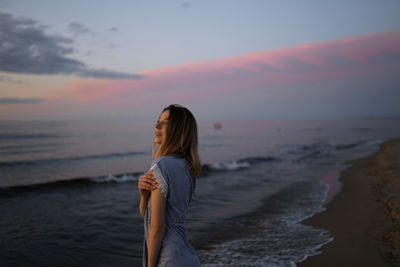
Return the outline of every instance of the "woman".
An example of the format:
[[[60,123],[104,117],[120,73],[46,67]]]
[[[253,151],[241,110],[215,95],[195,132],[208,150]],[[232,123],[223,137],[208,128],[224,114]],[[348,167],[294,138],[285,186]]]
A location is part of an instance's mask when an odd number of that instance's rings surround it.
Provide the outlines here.
[[[152,152],[153,156],[153,161],[148,172],[139,179],[138,186],[141,197],[140,202],[140,212],[145,222],[145,235],[143,253],[143,266],[171,266],[175,267],[184,266],[200,266],[200,262],[194,249],[188,241],[184,222],[195,187],[195,177],[199,175],[201,168],[198,152],[198,141],[196,120],[190,111],[186,108],[176,104],[165,107],[155,126],[155,135]]]

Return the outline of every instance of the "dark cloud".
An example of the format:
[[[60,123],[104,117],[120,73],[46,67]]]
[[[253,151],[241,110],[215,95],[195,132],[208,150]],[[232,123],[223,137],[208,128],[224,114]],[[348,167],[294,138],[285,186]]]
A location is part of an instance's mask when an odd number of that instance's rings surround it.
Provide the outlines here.
[[[0,98],[0,105],[15,104],[37,104],[42,102],[46,100],[47,99],[41,98]]]
[[[92,34],[92,31],[86,27],[79,23],[73,22],[74,23],[70,23],[67,29],[75,34],[79,35]]]
[[[106,70],[86,69],[88,70],[82,70],[80,74],[80,76],[84,77],[101,78],[108,77],[111,79],[132,79],[132,74],[122,73],[114,72]],[[138,75],[137,75],[139,77],[135,79],[138,79],[142,77]]]
[[[103,70],[91,69],[82,62],[68,57],[75,51],[71,46],[74,42],[73,39],[60,36],[46,34],[45,30],[48,26],[41,25],[35,20],[20,18],[16,18],[9,14],[0,12],[0,71],[21,74],[45,74],[50,75],[54,74],[73,75],[84,77],[88,77],[108,79],[140,79],[144,77],[140,75]]]

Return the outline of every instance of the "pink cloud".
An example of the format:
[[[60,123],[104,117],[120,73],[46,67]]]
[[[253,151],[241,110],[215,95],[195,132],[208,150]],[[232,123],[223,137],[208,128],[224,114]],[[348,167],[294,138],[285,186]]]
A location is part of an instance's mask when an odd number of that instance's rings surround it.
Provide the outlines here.
[[[177,100],[194,101],[215,94],[232,93],[245,90],[250,92],[261,90],[267,91],[271,88],[336,78],[363,74],[374,75],[383,71],[396,72],[400,69],[400,61],[387,60],[389,55],[400,55],[400,33],[386,32],[356,37],[352,37],[333,41],[307,44],[268,51],[262,51],[220,59],[198,62],[191,62],[176,66],[168,66],[155,70],[144,71],[138,74],[146,76],[141,80],[77,80],[69,84],[62,90],[47,96],[53,99],[60,98],[83,103],[107,104],[117,107],[142,107],[148,101],[160,98],[167,102],[177,102]]]

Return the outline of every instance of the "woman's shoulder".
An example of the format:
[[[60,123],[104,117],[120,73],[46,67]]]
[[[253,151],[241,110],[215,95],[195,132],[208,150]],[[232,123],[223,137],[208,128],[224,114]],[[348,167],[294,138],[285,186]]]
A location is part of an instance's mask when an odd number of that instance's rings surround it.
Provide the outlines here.
[[[185,166],[187,164],[187,160],[184,158],[171,155],[166,155],[168,156],[163,156],[159,157],[154,160],[153,159],[152,165],[156,164],[160,167],[167,167],[173,165],[181,165]]]
[[[187,162],[187,161],[184,157],[180,157],[172,155],[165,155],[167,156],[162,156],[155,159],[156,162],[169,163],[178,163]]]

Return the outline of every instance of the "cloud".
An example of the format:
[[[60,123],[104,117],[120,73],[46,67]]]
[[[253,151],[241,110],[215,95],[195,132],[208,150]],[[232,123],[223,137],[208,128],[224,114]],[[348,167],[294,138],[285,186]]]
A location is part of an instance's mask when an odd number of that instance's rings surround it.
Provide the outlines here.
[[[213,60],[187,63],[175,66],[166,66],[160,69],[139,72],[147,79],[134,80],[77,79],[67,84],[59,91],[52,91],[45,96],[48,101],[40,105],[16,107],[14,112],[29,114],[35,114],[39,117],[51,115],[69,116],[95,116],[115,114],[126,114],[130,116],[140,116],[140,114],[151,114],[162,107],[172,103],[179,103],[196,108],[211,118],[218,116],[234,117],[251,116],[333,117],[337,116],[380,115],[400,114],[400,107],[397,102],[400,97],[398,86],[400,82],[400,33],[386,32],[317,43],[313,43],[267,51],[262,51]],[[13,107],[7,106],[8,111]]]
[[[68,25],[67,29],[70,33],[71,32],[76,35],[89,35],[93,37],[100,36],[100,34],[96,33],[94,30],[90,29],[82,24],[77,22],[72,22]],[[116,33],[119,31],[118,27],[113,26],[113,27],[108,28],[104,31],[107,33]]]
[[[70,23],[67,29],[69,31],[73,32],[74,34],[81,35],[92,34],[93,32],[88,28],[79,23],[75,22],[71,22],[73,23]]]
[[[24,104],[38,104],[46,100],[47,99],[41,98],[0,98],[0,105],[11,105],[19,104],[17,105]]]
[[[67,29],[68,31],[73,33],[75,38],[82,37],[88,37],[96,41],[91,43],[93,44],[92,45],[98,46],[102,46],[109,49],[113,49],[117,47],[117,45],[109,41],[109,38],[102,33],[95,32],[94,30],[90,29],[82,24],[77,22],[73,22],[71,23],[70,23]],[[118,28],[116,27],[112,27],[110,28],[105,30],[106,35],[107,34],[114,34],[118,32]]]
[[[322,43],[315,43],[267,51],[262,51],[220,59],[200,62],[188,63],[176,66],[167,66],[161,69],[141,72],[147,78],[139,81],[102,81],[74,82],[59,94],[80,101],[94,101],[115,99],[116,106],[125,102],[128,106],[132,99],[141,99],[146,102],[151,95],[167,98],[179,95],[183,98],[196,100],[200,97],[204,97],[244,91],[251,92],[259,91],[264,92],[273,91],[276,97],[288,95],[284,90],[280,92],[275,88],[292,86],[326,80],[332,80],[345,77],[367,76],[374,77],[385,75],[399,76],[400,62],[400,33],[387,32],[377,34],[348,38]],[[295,92],[290,95],[297,97],[299,93]]]
[[[135,75],[125,73],[108,71],[108,70],[101,69],[97,70],[85,69],[81,71],[80,76],[85,77],[89,77],[103,79],[101,78],[116,79],[139,79],[144,76],[137,75],[133,76]]]
[[[60,36],[46,34],[45,30],[47,26],[39,24],[37,21],[23,18],[16,18],[9,14],[0,12],[0,71],[21,74],[43,74],[50,75],[59,74],[108,79],[142,79],[142,75],[117,72],[106,70],[101,70],[90,68],[84,63],[78,60],[67,57],[72,54],[75,50],[70,46],[74,43],[73,39]],[[78,31],[79,27],[77,23],[74,30]],[[82,27],[80,32],[84,32],[86,28]]]

